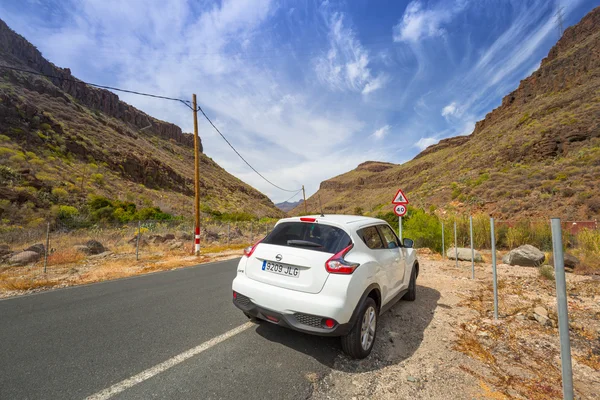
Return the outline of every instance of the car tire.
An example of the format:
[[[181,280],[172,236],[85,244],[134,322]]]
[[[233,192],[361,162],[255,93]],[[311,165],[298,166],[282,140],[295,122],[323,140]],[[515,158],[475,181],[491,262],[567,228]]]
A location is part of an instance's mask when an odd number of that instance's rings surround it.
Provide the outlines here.
[[[378,309],[376,303],[372,298],[368,297],[362,306],[359,312],[359,316],[348,334],[341,337],[341,346],[343,351],[349,356],[356,359],[361,359],[365,358],[371,353],[376,337],[378,317]]]
[[[403,296],[403,299],[407,301],[415,301],[416,299],[416,268],[417,267],[413,266],[411,274],[411,276],[407,293]]]

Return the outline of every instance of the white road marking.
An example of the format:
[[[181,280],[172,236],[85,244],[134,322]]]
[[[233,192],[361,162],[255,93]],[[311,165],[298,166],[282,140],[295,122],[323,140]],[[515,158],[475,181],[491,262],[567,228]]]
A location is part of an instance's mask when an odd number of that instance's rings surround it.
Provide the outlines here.
[[[148,369],[140,373],[111,386],[86,398],[86,400],[103,400],[108,399],[119,393],[155,376],[177,365],[194,356],[199,354],[224,341],[256,325],[251,322],[246,323],[207,341]]]

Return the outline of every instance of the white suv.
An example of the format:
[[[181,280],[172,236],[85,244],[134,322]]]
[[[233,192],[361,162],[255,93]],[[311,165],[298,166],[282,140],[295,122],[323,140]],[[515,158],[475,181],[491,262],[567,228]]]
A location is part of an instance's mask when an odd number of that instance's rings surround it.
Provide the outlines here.
[[[244,250],[244,255],[238,264],[237,275],[232,284],[234,304],[250,318],[258,318],[286,327],[312,334],[330,336],[341,336],[342,349],[352,358],[365,358],[371,353],[376,334],[378,316],[393,305],[401,298],[412,301],[416,296],[416,279],[420,270],[412,240],[406,238],[402,244],[390,226],[383,220],[359,216],[337,215],[322,215],[281,219],[262,241]]]

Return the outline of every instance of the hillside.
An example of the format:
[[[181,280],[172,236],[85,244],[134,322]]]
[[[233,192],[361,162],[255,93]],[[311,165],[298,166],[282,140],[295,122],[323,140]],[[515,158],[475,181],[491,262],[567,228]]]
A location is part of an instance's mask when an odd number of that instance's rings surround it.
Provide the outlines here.
[[[326,213],[355,212],[375,213],[392,211],[390,203],[397,187],[403,188],[413,206],[452,212],[484,212],[500,218],[539,217],[552,215],[579,220],[600,217],[600,7],[592,11],[576,25],[568,29],[542,62],[540,68],[521,82],[518,88],[503,99],[502,104],[477,123],[473,133],[468,136],[445,139],[426,149],[412,160],[401,165],[378,162],[365,162],[352,171],[322,182],[319,191],[308,200],[309,207],[314,213],[320,196]],[[304,211],[301,206],[291,212],[298,215]]]
[[[91,195],[104,196],[110,200],[133,203],[138,207],[160,207],[162,211],[177,215],[192,216],[194,191],[193,135],[185,133],[176,125],[158,120],[123,102],[114,93],[79,83],[69,70],[57,67],[45,59],[35,47],[0,20],[0,65],[14,67],[67,79],[53,79],[0,68],[0,218],[3,224],[35,225],[43,219],[55,216],[60,206],[69,206],[83,210]],[[201,209],[207,213],[247,213],[259,217],[283,215],[266,196],[228,173],[205,154],[201,154]],[[182,104],[182,113],[187,110]]]

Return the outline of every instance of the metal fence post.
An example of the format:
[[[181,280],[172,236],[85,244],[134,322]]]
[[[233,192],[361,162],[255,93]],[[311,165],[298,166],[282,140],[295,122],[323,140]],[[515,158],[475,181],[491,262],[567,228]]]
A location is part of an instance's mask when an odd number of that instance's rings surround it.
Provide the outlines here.
[[[49,247],[49,238],[50,226],[50,222],[48,222],[47,225],[46,240],[46,244],[44,252],[44,267],[43,271],[45,275],[47,272],[47,266]]]
[[[455,254],[456,266],[458,269],[458,258],[457,241],[457,225],[455,220],[454,223],[454,228]]]
[[[475,277],[474,262],[474,252],[473,233],[473,222],[472,215],[469,216],[470,228],[470,243],[471,247],[472,265],[472,279],[476,278]]]
[[[141,221],[138,221],[138,231],[136,243],[136,261],[140,260],[139,259],[139,247],[141,232]]]
[[[227,243],[229,246],[230,242],[230,236],[231,224],[232,223],[228,222],[227,239]]]
[[[445,223],[441,222],[442,230],[442,258],[444,258],[446,257],[445,250],[444,233],[444,224]]]
[[[490,218],[491,234],[492,259],[493,279],[494,304],[494,319],[497,320],[498,318],[498,304],[497,285],[497,281],[496,258],[496,244],[494,224],[494,218]]]
[[[564,267],[564,259],[562,237],[560,218],[551,218],[551,226],[553,246],[553,253],[557,298],[558,322],[560,341],[562,375],[563,399],[570,400],[574,399],[573,387],[572,366],[568,317],[568,310],[566,292],[566,281]]]

